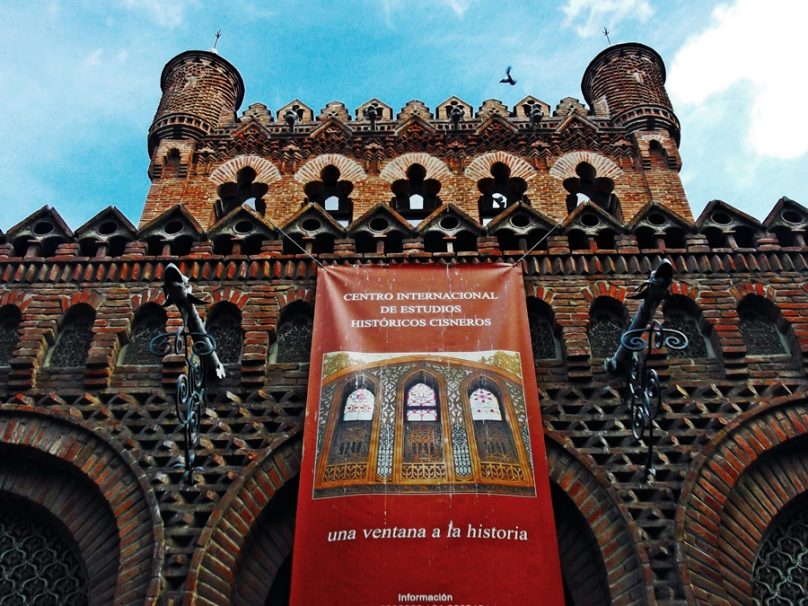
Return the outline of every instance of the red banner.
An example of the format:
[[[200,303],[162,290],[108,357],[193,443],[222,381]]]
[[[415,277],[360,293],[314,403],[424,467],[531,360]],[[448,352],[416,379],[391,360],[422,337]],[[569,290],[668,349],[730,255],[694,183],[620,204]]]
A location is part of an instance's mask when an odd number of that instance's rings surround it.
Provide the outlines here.
[[[503,265],[450,266],[407,265],[325,268],[318,278],[303,457],[295,535],[291,602],[293,606],[334,605],[366,606],[437,605],[511,606],[518,604],[564,605],[563,594],[522,277],[519,268]]]

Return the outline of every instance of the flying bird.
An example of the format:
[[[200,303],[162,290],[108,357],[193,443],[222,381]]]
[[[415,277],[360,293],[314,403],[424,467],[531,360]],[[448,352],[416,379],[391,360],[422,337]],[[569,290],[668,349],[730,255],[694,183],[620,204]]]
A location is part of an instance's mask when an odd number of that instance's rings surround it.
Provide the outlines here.
[[[508,66],[506,70],[506,77],[500,80],[500,83],[510,84],[511,85],[515,85],[516,81],[511,77],[511,66]]]

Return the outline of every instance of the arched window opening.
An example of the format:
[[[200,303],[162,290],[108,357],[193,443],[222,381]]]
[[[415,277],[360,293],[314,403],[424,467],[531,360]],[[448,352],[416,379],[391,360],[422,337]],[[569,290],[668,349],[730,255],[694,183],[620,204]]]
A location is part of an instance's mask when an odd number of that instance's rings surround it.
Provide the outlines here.
[[[425,234],[423,239],[424,243],[424,251],[432,253],[438,253],[447,252],[447,241],[444,233],[437,230],[433,230]]]
[[[496,461],[507,463],[514,463],[518,461],[517,449],[513,439],[512,433],[503,409],[502,395],[496,383],[486,377],[481,377],[469,385],[468,398],[478,452],[484,464]]]
[[[167,153],[165,157],[164,165],[166,168],[170,168],[177,169],[180,164],[180,151],[176,148],[171,148]]]
[[[147,250],[147,255],[152,256],[166,256],[170,254],[169,249],[169,245],[163,243],[162,239],[158,237],[146,238]],[[166,252],[164,254],[164,248]]]
[[[0,308],[0,367],[8,367],[12,358],[13,353],[19,341],[19,327],[21,320],[21,312],[15,305],[7,305]]]
[[[147,254],[153,256],[184,256],[190,254],[191,249],[194,241],[191,236],[179,236],[169,240],[156,236],[147,239]]]
[[[0,492],[0,593],[10,599],[9,604],[87,604],[89,600],[87,574],[78,546],[62,523],[47,511],[24,500]]]
[[[649,146],[649,152],[651,167],[656,168],[668,168],[668,157],[667,153],[659,142],[655,140],[652,140]]]
[[[260,254],[264,241],[264,237],[259,234],[255,234],[248,237],[241,241],[241,254],[251,256]]]
[[[739,327],[747,350],[747,355],[762,356],[780,355],[790,353],[785,333],[788,328],[777,307],[770,300],[754,295],[750,295],[743,300],[738,308],[740,323]]]
[[[79,304],[68,310],[63,323],[48,359],[47,366],[54,368],[77,368],[84,367],[93,337],[92,329],[95,319],[95,312],[89,305]]]
[[[344,390],[342,397],[341,415],[336,424],[332,446],[329,455],[329,464],[334,465],[357,463],[366,463],[370,452],[372,427],[376,406],[375,385],[368,379],[360,375],[350,380]]]
[[[616,247],[616,233],[608,229],[603,229],[596,234],[594,239],[598,250],[614,250]]]
[[[431,472],[445,476],[445,467],[443,463],[443,443],[441,427],[441,417],[438,385],[433,377],[425,372],[409,380],[404,393],[403,461],[408,464],[441,463],[441,470]],[[416,473],[416,468],[410,467],[410,473]]]
[[[737,226],[734,233],[734,238],[736,246],[740,248],[754,248],[755,246],[757,237],[755,231],[746,226]]]
[[[217,255],[222,255],[224,256],[231,255],[233,251],[233,238],[226,233],[215,238],[213,242],[213,253]]]
[[[99,241],[95,238],[84,238],[79,241],[79,256],[84,257],[93,258],[97,256],[101,247]]]
[[[666,249],[677,249],[682,250],[686,249],[686,235],[683,229],[671,228],[664,233],[664,244]]]
[[[165,332],[166,318],[166,311],[157,304],[150,303],[145,305],[136,313],[129,342],[123,348],[121,354],[121,364],[128,366],[160,366],[160,359],[149,351],[149,344],[154,337]]]
[[[346,226],[351,222],[353,214],[353,203],[350,195],[354,188],[353,182],[345,180],[339,180],[340,172],[338,168],[332,165],[327,165],[321,172],[321,180],[307,183],[304,187],[304,191],[309,202],[317,203],[342,225]]]
[[[286,307],[281,314],[277,329],[277,354],[276,363],[304,363],[309,362],[313,324],[313,311],[310,305],[302,302],[295,302]]]
[[[536,229],[529,231],[525,238],[525,246],[524,250],[547,250],[548,246],[547,237],[548,231],[544,229]]]
[[[768,527],[759,547],[753,568],[752,581],[753,600],[756,605],[769,604],[808,604],[808,577],[805,566],[805,554],[808,550],[808,495],[802,495],[783,509]]]
[[[235,182],[228,182],[219,186],[217,190],[219,198],[214,206],[215,215],[217,220],[221,218],[248,201],[260,215],[265,215],[266,205],[264,198],[268,190],[268,184],[255,181],[257,174],[253,168],[247,166],[238,171]]]
[[[721,229],[714,227],[706,228],[703,233],[707,240],[710,248],[727,248],[728,246],[727,236]]]
[[[521,245],[520,245],[523,238],[519,238],[512,230],[503,229],[497,231],[496,235],[498,243],[499,249],[504,252],[507,251],[523,251],[528,249],[526,248],[522,249]]]
[[[455,238],[453,242],[453,246],[454,252],[473,252],[477,250],[477,236],[469,231],[461,230],[455,234]]]
[[[652,250],[661,248],[660,243],[661,237],[652,228],[644,227],[637,230],[636,235],[638,247],[641,250]]]
[[[175,256],[184,256],[190,254],[194,240],[189,236],[181,236],[174,239],[171,244],[171,254]]]
[[[386,254],[403,252],[403,247],[404,233],[397,231],[391,231],[386,233],[384,240],[384,245],[383,252]]]
[[[354,238],[355,242],[355,249],[358,254],[373,254],[377,252],[378,243],[379,239],[368,232],[364,231],[355,234]]]
[[[241,311],[231,303],[224,302],[214,306],[210,312],[205,324],[206,331],[215,339],[218,358],[224,364],[235,364],[240,362],[243,344],[243,332],[241,326]]]
[[[283,254],[294,255],[299,255],[313,252],[314,239],[313,237],[297,233],[293,234],[284,235],[282,239],[283,243]]]
[[[563,186],[568,193],[566,200],[567,210],[569,214],[580,204],[583,196],[619,220],[623,219],[619,200],[614,193],[615,183],[608,177],[597,177],[596,168],[585,162],[577,164],[576,171],[577,177],[571,177],[563,180]]]
[[[774,227],[773,231],[781,247],[794,247],[803,245],[798,239],[792,228],[782,225]]]
[[[320,233],[315,236],[312,252],[315,254],[329,254],[334,252],[335,244],[335,235],[328,233]]]
[[[627,316],[624,306],[614,299],[606,297],[599,297],[594,303],[590,311],[590,320],[588,334],[592,358],[605,358],[613,355],[619,343],[620,338],[625,328]]]
[[[418,382],[411,386],[407,391],[406,404],[406,421],[436,421],[438,417],[436,390],[424,382]]]
[[[345,404],[343,411],[343,421],[370,421],[373,417],[375,406],[375,395],[368,387],[361,385],[349,392]]]
[[[546,303],[530,296],[527,303],[528,317],[533,355],[535,361],[548,360],[558,360],[562,358],[561,339],[561,331],[555,322],[552,310]]]
[[[520,201],[528,202],[525,196],[527,185],[526,180],[516,177],[510,177],[511,169],[505,163],[497,162],[490,167],[491,177],[478,180],[478,189],[482,194],[478,202],[478,209],[480,218],[483,223],[498,215],[506,208]]]
[[[672,296],[665,303],[663,309],[664,327],[680,331],[689,339],[687,348],[680,350],[667,348],[668,356],[672,358],[683,358],[690,359],[714,357],[714,351],[707,332],[711,327],[704,319],[698,307],[689,299],[679,296]]]
[[[393,207],[407,219],[423,219],[442,204],[438,196],[441,188],[441,183],[435,179],[426,179],[427,171],[422,165],[416,163],[411,165],[406,172],[407,179],[396,180],[391,187],[394,197],[392,201]]]
[[[472,419],[475,421],[503,421],[499,400],[496,395],[488,389],[482,387],[478,387],[469,394],[469,401],[471,408]]]
[[[567,235],[570,249],[574,251],[579,250],[591,250],[590,238],[584,231],[575,229],[576,230],[570,230]]]

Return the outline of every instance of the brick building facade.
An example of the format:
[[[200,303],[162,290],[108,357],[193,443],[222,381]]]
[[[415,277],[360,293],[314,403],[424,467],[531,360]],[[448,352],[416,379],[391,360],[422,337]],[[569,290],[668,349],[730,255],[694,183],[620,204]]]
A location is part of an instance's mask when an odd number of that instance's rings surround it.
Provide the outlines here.
[[[168,62],[161,77],[163,95],[148,136],[150,188],[138,227],[111,206],[74,231],[51,207],[44,207],[1,235],[0,265],[0,604],[8,595],[49,596],[58,604],[285,604],[289,577],[317,264],[354,264],[522,262],[566,594],[569,604],[753,604],[756,598],[807,599],[808,389],[804,352],[808,352],[807,208],[784,197],[762,221],[715,200],[694,220],[680,180],[679,124],[665,90],[665,67],[657,52],[638,43],[605,49],[587,67],[581,82],[586,105],[567,97],[554,107],[530,96],[510,108],[493,99],[475,107],[453,96],[433,110],[414,100],[398,111],[373,98],[352,112],[336,102],[317,113],[297,99],[274,112],[257,102],[238,115],[245,87],[235,67],[216,54],[189,50]],[[691,339],[684,353],[655,350],[650,359],[662,378],[663,404],[657,422],[655,481],[646,481],[646,447],[634,438],[621,396],[622,382],[602,370],[638,301],[627,298],[664,257],[675,265],[674,284],[658,315]],[[163,308],[162,274],[169,261],[178,264],[208,305],[200,307],[229,375],[210,388],[193,474],[183,481],[183,435],[173,404],[174,384],[183,367],[182,356],[153,357],[146,347],[151,336],[182,325],[176,307]]]

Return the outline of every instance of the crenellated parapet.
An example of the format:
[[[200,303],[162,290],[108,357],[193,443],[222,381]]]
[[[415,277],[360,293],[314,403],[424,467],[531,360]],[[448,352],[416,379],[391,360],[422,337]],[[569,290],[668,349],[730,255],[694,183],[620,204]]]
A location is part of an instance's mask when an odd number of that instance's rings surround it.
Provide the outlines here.
[[[561,221],[580,200],[591,199],[621,220],[630,220],[647,204],[654,201],[689,219],[693,218],[679,177],[678,124],[664,87],[665,66],[654,50],[637,43],[611,47],[596,57],[586,70],[582,87],[589,107],[572,97],[564,97],[554,106],[531,95],[510,106],[492,98],[477,106],[453,95],[432,108],[416,98],[398,110],[375,97],[352,109],[334,100],[318,111],[298,98],[274,109],[257,102],[236,116],[244,87],[235,68],[217,55],[194,51],[181,54],[166,65],[161,83],[164,93],[150,135],[152,186],[140,221],[142,225],[179,203],[206,229],[222,216],[221,209],[257,197],[245,195],[224,201],[218,175],[249,157],[257,175],[251,188],[259,185],[261,209],[271,221],[282,222],[307,203],[322,203],[331,178],[344,185],[337,220],[347,223],[382,202],[400,211],[407,170],[417,173],[436,163],[448,168],[439,180],[430,174],[429,210],[434,209],[437,198],[484,222],[497,215],[487,198],[492,180],[502,189],[528,165],[530,176],[516,193],[501,192],[510,204],[520,200]],[[489,171],[470,180],[470,169],[496,154],[509,159]],[[403,158],[428,157],[426,161],[402,167],[397,185],[384,178]],[[349,175],[337,164],[328,164],[325,158],[340,158],[341,164],[359,167]],[[271,164],[272,183],[259,177]],[[616,179],[600,170],[604,166],[615,167]],[[590,159],[568,167],[573,157]],[[419,181],[406,190],[420,191]],[[414,218],[423,219],[427,207]]]

